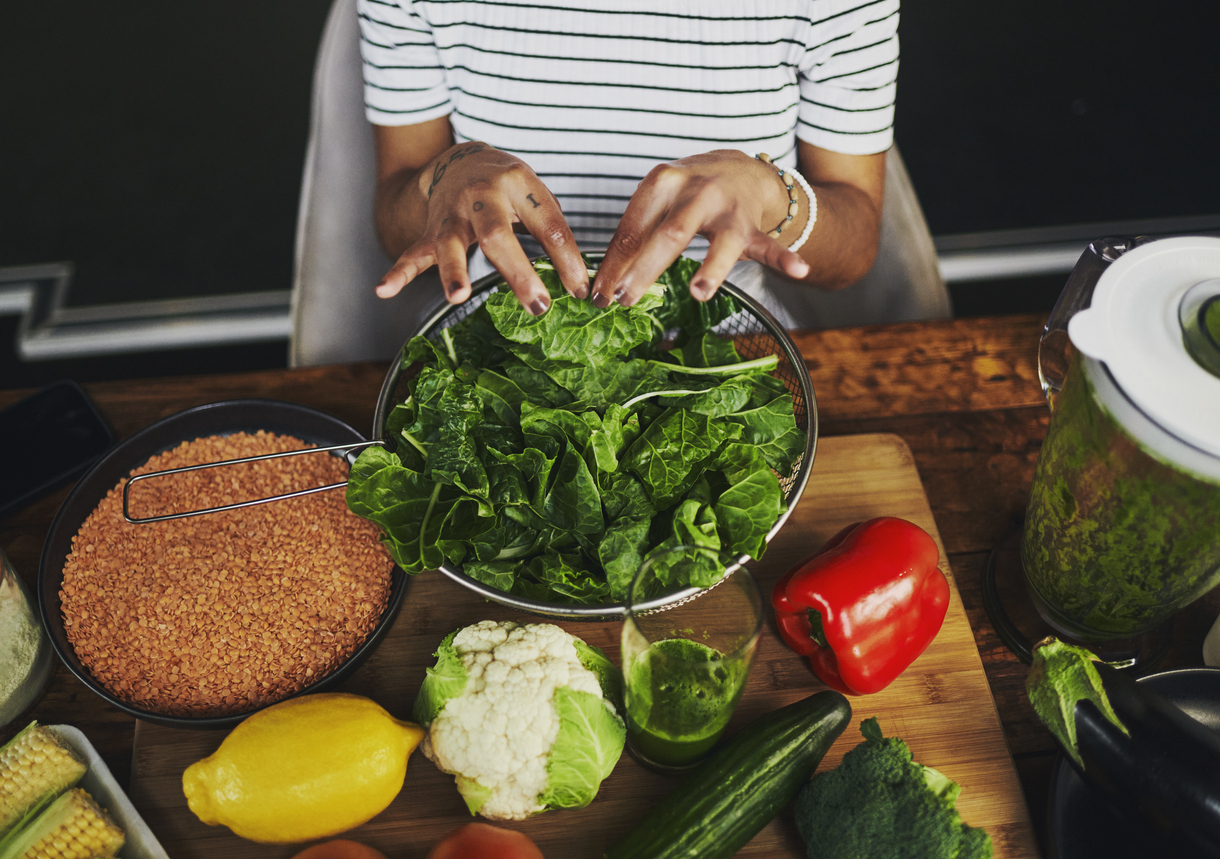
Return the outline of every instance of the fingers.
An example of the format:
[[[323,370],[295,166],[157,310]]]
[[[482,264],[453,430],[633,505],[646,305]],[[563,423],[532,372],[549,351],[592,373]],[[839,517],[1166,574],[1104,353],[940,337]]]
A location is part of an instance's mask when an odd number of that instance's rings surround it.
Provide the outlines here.
[[[467,264],[467,244],[455,236],[451,235],[437,243],[436,253],[438,273],[447,301],[452,304],[461,304],[471,296],[471,284]]]
[[[578,249],[572,232],[557,201],[543,185],[516,199],[516,213],[525,229],[538,241],[554,266],[566,291],[577,299],[586,299],[589,294],[588,268]]]
[[[592,301],[597,307],[606,308],[613,300],[628,305],[633,304],[652,283],[668,263],[650,277],[637,266],[641,255],[653,243],[653,255],[659,228],[668,213],[675,195],[681,192],[682,177],[670,165],[660,165],[648,174],[632,196],[604,256],[593,285]],[[689,242],[689,236],[684,240],[673,233],[674,227],[670,224],[669,244],[682,244],[669,261],[673,260]]]
[[[480,248],[494,267],[499,271],[521,304],[534,315],[543,315],[551,305],[549,293],[526,256],[512,229],[512,213],[501,198],[486,194],[474,193],[470,201],[471,223]]]
[[[737,232],[727,230],[712,236],[708,251],[701,266],[691,278],[690,287],[691,294],[696,300],[707,301],[711,299],[727,277],[733,266],[741,259],[745,244]]]
[[[692,280],[691,290],[696,299],[707,300],[714,294],[735,262],[740,258],[750,229],[735,201],[728,196],[721,185],[707,177],[682,175],[681,171],[665,170],[663,165],[648,177],[633,196],[628,213],[639,200],[635,219],[624,217],[607,253],[610,267],[604,262],[594,286],[594,301],[608,303],[612,299],[628,306],[635,303],[644,292],[685,249],[696,234],[705,235],[711,242],[706,260]],[[675,196],[666,185],[679,185]]]
[[[439,158],[426,194],[421,183],[418,189],[424,200],[407,203],[423,206],[423,235],[403,253],[375,289],[377,296],[391,298],[431,265],[436,264],[448,301],[457,304],[470,298],[471,285],[466,263],[466,253],[475,242],[504,278],[520,302],[535,315],[545,313],[551,303],[548,291],[525,255],[512,229],[519,224],[532,233],[551,256],[563,286],[581,299],[588,294],[588,273],[558,202],[527,165],[517,157],[477,142],[454,147]],[[408,213],[418,219],[421,212],[416,208]]]
[[[748,241],[742,253],[742,258],[757,261],[769,267],[785,273],[788,277],[799,280],[808,275],[810,267],[808,262],[795,253],[788,250],[779,240],[773,239],[760,231],[756,232]]]
[[[513,233],[514,214],[499,196],[485,191],[471,194],[462,204],[468,211],[467,219],[448,216],[441,220],[442,230],[436,230],[403,253],[374,290],[380,298],[391,298],[434,263],[449,303],[459,304],[469,299],[472,287],[467,266],[467,249],[476,241],[490,262],[502,275],[522,305],[536,315],[544,314],[551,304],[548,292]],[[570,231],[555,203],[558,225],[554,215],[532,218],[536,235],[552,255],[565,287],[582,299],[588,295],[588,274]]]

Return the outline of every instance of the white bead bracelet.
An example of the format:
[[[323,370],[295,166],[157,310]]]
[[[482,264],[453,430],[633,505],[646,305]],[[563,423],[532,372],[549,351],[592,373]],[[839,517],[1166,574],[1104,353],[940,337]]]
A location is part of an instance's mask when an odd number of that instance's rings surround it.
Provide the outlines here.
[[[788,212],[784,220],[767,235],[777,239],[789,221],[793,219],[798,209],[798,200],[794,186],[786,177],[790,175],[805,193],[809,202],[809,211],[804,230],[794,243],[787,248],[794,253],[802,246],[808,238],[816,221],[817,213],[817,202],[816,197],[809,184],[799,172],[794,169],[786,171],[774,164],[766,153],[758,153],[755,158],[776,168],[779,176],[785,184],[789,198]]]

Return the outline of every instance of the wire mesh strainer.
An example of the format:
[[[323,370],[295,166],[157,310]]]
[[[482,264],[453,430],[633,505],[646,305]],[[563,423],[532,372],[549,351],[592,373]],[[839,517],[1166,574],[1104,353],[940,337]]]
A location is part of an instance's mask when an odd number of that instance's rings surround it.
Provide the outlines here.
[[[727,282],[720,288],[736,299],[741,308],[713,328],[715,334],[733,339],[743,361],[777,354],[779,362],[772,375],[783,381],[792,396],[797,427],[806,433],[805,451],[796,458],[790,474],[777,476],[787,505],[767,535],[768,543],[784,524],[799,500],[809,477],[817,441],[817,414],[813,388],[803,360],[791,339],[774,317],[753,298]],[[562,619],[591,620],[623,615],[626,609],[622,603],[579,605],[541,602],[500,591],[464,574],[460,568],[446,563],[439,568],[443,574],[489,600],[530,613]],[[466,319],[503,285],[502,276],[494,273],[474,283],[471,299],[460,305],[441,305],[416,332],[432,339],[438,338],[442,331]],[[381,389],[374,417],[373,437],[393,446],[394,441],[383,436],[386,420],[394,407],[405,399],[407,384],[414,374],[411,368],[404,368],[400,359],[392,364]],[[689,600],[704,590],[699,588],[688,588],[656,599],[639,607],[645,610],[667,608]],[[726,568],[726,576],[750,559],[742,555]],[[594,263],[600,263],[600,255],[589,255]]]

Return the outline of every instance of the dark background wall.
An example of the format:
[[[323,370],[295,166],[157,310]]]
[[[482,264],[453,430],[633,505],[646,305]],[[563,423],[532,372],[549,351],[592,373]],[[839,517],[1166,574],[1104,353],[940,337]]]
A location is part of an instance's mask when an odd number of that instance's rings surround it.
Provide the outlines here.
[[[67,260],[76,264],[71,305],[289,288],[298,191],[306,136],[312,64],[329,0],[217,0],[196,4],[125,0],[7,0],[0,13],[0,266]],[[1220,214],[1218,63],[1215,43],[1220,7],[1214,0],[1151,4],[1126,0],[1033,0],[1020,4],[966,0],[910,0],[902,10],[897,137],[936,235],[1109,221]],[[103,360],[89,373],[116,376],[283,363],[283,347],[263,345],[244,354],[233,349]],[[1061,277],[953,287],[959,314],[1050,308]],[[14,371],[11,318],[0,320],[0,385],[31,384],[72,370],[54,366]]]
[[[1022,3],[970,0],[919,0],[903,4],[900,31],[902,46],[896,133],[935,235],[1095,222],[1220,214],[1220,45],[1220,3],[1204,0],[1151,3],[1134,0],[1028,0]]]
[[[329,0],[214,0],[193,3],[144,0],[8,0],[0,6],[0,150],[0,266],[63,260],[75,262],[72,304],[290,288],[295,217],[308,120],[312,66]]]

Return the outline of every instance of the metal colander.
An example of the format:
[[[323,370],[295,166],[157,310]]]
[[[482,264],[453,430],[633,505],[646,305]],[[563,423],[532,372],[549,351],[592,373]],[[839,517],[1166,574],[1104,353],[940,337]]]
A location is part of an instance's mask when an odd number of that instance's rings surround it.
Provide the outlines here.
[[[806,433],[806,450],[795,460],[791,474],[778,476],[787,506],[767,536],[768,543],[784,524],[800,499],[811,470],[817,438],[817,409],[811,381],[799,352],[785,330],[762,305],[727,281],[721,288],[738,300],[740,310],[714,327],[714,333],[733,340],[744,361],[777,353],[780,362],[772,375],[782,380],[792,396],[797,426]],[[444,564],[439,568],[443,574],[485,598],[525,612],[561,619],[594,620],[625,615],[625,606],[621,603],[578,605],[543,602],[524,598],[498,590],[465,575],[460,567]],[[460,322],[476,310],[501,288],[508,290],[498,272],[474,282],[471,299],[460,305],[443,304],[424,322],[416,333],[432,339],[440,336],[440,332]],[[403,368],[400,357],[392,363],[381,390],[374,417],[373,436],[391,446],[395,443],[383,436],[386,420],[394,407],[405,399],[407,383],[415,374],[411,368]],[[655,599],[637,608],[644,611],[668,608],[689,600],[705,589],[689,588]],[[743,554],[726,568],[726,577],[750,559]],[[589,259],[598,264],[601,255],[591,254]]]

